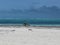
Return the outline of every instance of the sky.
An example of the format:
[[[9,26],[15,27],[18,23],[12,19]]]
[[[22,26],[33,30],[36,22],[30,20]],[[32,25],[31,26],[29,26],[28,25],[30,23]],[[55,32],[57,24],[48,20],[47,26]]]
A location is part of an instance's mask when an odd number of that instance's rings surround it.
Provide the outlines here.
[[[31,18],[60,18],[60,0],[0,0],[0,18],[28,18],[26,17]]]
[[[30,8],[30,6],[32,6],[39,7],[44,5],[49,6],[53,6],[54,5],[60,7],[60,0],[0,0],[0,9],[10,9],[14,8],[17,9],[15,8],[20,9]]]

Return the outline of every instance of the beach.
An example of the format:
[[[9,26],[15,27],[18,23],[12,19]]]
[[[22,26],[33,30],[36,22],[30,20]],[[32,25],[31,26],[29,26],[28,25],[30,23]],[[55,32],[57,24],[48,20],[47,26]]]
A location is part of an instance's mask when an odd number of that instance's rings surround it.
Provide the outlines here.
[[[10,26],[7,27],[3,26],[1,27],[0,28],[0,45],[60,45],[60,27],[56,28],[58,27],[52,27],[54,28],[50,27],[49,28],[47,27],[48,28],[44,27],[32,27],[34,26],[28,27],[23,27],[25,26],[17,27],[13,27],[15,26],[9,27]]]

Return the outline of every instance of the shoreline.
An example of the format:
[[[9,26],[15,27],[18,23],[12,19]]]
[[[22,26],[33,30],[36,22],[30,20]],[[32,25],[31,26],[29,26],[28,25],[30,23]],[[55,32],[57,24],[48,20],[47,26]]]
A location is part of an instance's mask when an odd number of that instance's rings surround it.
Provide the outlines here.
[[[60,26],[35,26],[37,25],[33,26],[32,25],[28,26],[18,25],[0,25],[0,27],[30,27],[37,28],[35,27],[46,28],[60,28]]]

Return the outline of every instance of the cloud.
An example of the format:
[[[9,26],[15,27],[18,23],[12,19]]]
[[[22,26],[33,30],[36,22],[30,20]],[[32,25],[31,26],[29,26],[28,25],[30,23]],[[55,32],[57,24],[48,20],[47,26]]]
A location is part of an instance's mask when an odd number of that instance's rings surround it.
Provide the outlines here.
[[[0,10],[0,18],[60,18],[60,8],[59,8],[56,6],[46,7],[48,6],[43,6],[38,8],[32,7],[29,9],[22,9],[24,10],[20,9],[16,9],[6,10]]]

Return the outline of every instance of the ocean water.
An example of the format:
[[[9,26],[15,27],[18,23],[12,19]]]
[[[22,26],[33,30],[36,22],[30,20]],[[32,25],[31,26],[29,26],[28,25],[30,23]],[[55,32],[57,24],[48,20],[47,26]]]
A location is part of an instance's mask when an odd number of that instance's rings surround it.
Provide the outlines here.
[[[0,19],[0,26],[5,25],[15,25],[20,26],[24,23],[27,23],[31,25],[44,26],[60,26],[60,19],[40,19],[36,18],[38,19],[34,19],[30,18],[32,19]]]

